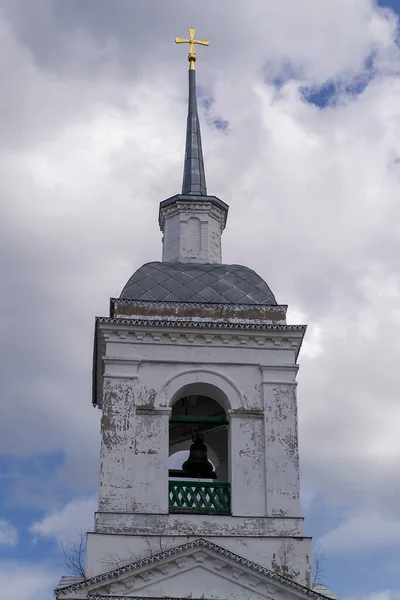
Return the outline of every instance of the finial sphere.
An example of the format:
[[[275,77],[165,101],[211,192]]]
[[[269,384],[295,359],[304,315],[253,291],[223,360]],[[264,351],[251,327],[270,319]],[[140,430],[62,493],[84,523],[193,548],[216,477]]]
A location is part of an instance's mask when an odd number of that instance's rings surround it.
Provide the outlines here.
[[[183,38],[175,38],[175,42],[178,44],[183,43],[190,43],[189,50],[188,59],[190,66],[190,70],[195,70],[195,63],[197,56],[195,50],[195,44],[207,46],[209,45],[209,40],[195,40],[195,28],[189,28],[189,39]]]

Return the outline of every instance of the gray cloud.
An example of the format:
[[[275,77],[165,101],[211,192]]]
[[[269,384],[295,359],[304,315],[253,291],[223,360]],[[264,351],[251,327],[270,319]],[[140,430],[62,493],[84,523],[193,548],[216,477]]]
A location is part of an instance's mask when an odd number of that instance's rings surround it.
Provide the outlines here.
[[[363,505],[365,493],[374,497],[373,509],[396,511],[399,447],[393,423],[397,414],[399,375],[395,365],[399,330],[399,176],[396,159],[400,154],[399,81],[395,71],[397,52],[393,35],[393,17],[374,11],[366,0],[350,8],[348,1],[328,3],[319,13],[312,1],[287,9],[287,2],[272,6],[253,0],[250,11],[238,2],[205,3],[190,7],[181,2],[36,1],[30,2],[0,2],[3,18],[1,29],[6,50],[1,57],[2,136],[0,142],[1,245],[0,268],[2,274],[0,333],[2,339],[1,388],[2,419],[0,450],[11,457],[62,451],[66,462],[47,483],[40,474],[43,505],[50,506],[67,486],[76,495],[97,483],[99,415],[90,405],[90,375],[94,315],[107,313],[109,296],[117,296],[133,270],[145,262],[160,258],[160,236],[157,225],[158,202],[179,190],[182,167],[186,93],[185,54],[172,43],[192,22],[213,44],[202,53],[199,81],[214,101],[207,118],[222,117],[229,121],[228,136],[202,123],[209,188],[232,206],[224,238],[224,260],[247,264],[264,276],[281,302],[290,304],[296,316],[311,324],[301,362],[299,393],[302,459],[306,485],[338,506]],[[379,75],[359,98],[342,96],[337,106],[322,111],[301,99],[301,85],[339,77],[351,77],[374,48],[378,56]],[[273,73],[288,61],[298,66],[297,76],[278,92],[262,81],[260,74],[268,61]],[[14,491],[20,501],[38,502],[38,478],[18,483]]]

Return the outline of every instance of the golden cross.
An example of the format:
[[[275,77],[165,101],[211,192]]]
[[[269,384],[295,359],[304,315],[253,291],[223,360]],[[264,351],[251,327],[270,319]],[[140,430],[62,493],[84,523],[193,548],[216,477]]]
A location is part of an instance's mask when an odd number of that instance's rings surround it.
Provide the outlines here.
[[[195,70],[195,62],[197,57],[195,50],[195,44],[201,44],[199,45],[209,46],[209,40],[195,40],[194,37],[195,32],[195,28],[189,28],[189,39],[175,37],[175,41],[177,44],[182,43],[190,43],[189,50],[188,59],[190,66],[190,70]]]

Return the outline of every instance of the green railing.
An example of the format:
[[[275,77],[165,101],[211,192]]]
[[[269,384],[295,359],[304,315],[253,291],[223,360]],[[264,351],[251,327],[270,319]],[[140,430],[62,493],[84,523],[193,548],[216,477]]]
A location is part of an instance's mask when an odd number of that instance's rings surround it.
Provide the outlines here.
[[[186,481],[177,481],[169,480],[169,507],[171,512],[205,513],[206,514],[220,513],[229,514],[231,511],[230,488],[230,483]]]

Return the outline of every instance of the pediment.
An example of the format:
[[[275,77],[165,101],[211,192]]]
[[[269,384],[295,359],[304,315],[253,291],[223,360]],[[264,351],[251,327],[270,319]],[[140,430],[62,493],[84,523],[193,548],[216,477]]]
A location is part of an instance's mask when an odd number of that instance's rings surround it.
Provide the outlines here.
[[[210,542],[201,539],[174,548],[115,570],[61,589],[57,590],[57,598],[89,598],[96,600],[123,598],[136,598],[169,599],[190,598],[200,600],[284,600],[314,598],[324,599],[326,597],[271,571]]]
[[[210,600],[225,598],[229,598],[233,600],[246,599],[263,600],[267,598],[276,598],[276,586],[263,584],[261,577],[257,577],[243,569],[230,565],[228,561],[215,557],[214,553],[207,552],[202,549],[197,549],[155,567],[128,576],[99,588],[98,592],[102,594],[129,596],[145,598],[206,598]]]

